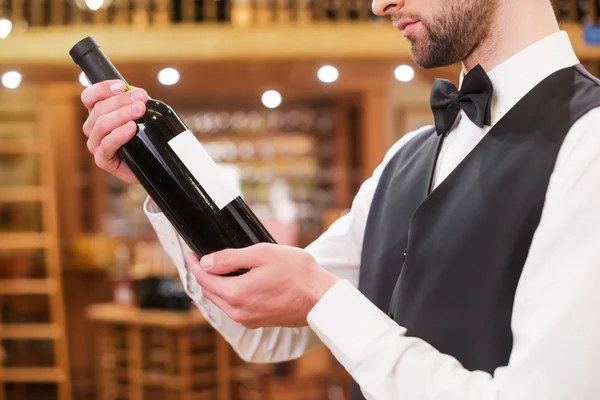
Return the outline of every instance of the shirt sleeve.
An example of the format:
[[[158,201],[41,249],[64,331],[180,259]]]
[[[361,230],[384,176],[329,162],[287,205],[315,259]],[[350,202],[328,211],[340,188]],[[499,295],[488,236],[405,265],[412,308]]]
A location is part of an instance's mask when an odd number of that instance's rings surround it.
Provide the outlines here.
[[[496,370],[493,375],[479,371],[468,371],[453,357],[441,353],[423,340],[405,336],[406,329],[398,325],[370,302],[347,281],[342,281],[331,288],[309,314],[308,323],[358,383],[367,399],[373,400],[402,399],[487,400],[498,399],[521,400],[541,399],[548,400],[583,399],[600,399],[600,382],[597,378],[597,364],[600,357],[600,320],[598,316],[600,269],[600,109],[594,109],[574,124],[561,148],[550,182],[540,224],[534,236],[516,293],[511,324],[514,342],[509,364]]]
[[[161,244],[177,268],[186,292],[212,326],[220,333],[242,359],[249,362],[282,362],[300,357],[307,351],[321,343],[310,327],[294,328],[264,328],[249,330],[232,320],[224,313],[203,296],[199,286],[185,265],[184,254],[190,250],[154,202],[148,198],[144,205],[144,210],[158,237]],[[357,286],[358,282],[360,260],[363,236],[369,209],[380,176],[386,164],[402,146],[422,130],[419,130],[406,135],[392,146],[381,165],[377,167],[372,176],[364,182],[354,199],[350,212],[333,223],[331,227],[306,249],[322,267]]]

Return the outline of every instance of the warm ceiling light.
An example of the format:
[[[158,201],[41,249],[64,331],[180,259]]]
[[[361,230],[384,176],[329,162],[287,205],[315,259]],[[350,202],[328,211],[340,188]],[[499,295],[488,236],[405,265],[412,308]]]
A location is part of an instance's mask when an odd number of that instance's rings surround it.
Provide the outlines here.
[[[274,90],[269,90],[264,92],[261,99],[264,106],[271,109],[276,108],[282,103],[282,97],[280,93]]]
[[[95,11],[99,9],[103,6],[104,6],[104,0],[85,0],[85,3],[88,8],[93,11]]]
[[[12,29],[12,24],[10,20],[3,18],[1,19],[0,20],[0,38],[3,39],[7,37],[10,33]]]
[[[161,70],[158,74],[158,79],[161,84],[166,85],[173,85],[177,83],[180,79],[180,74],[176,69],[172,68],[166,68]]]
[[[396,68],[394,72],[394,75],[397,80],[401,82],[409,82],[413,80],[415,76],[415,71],[411,66],[407,65],[401,65]]]
[[[321,67],[318,71],[317,74],[319,80],[325,83],[332,83],[338,80],[339,76],[339,70],[333,66],[329,65]]]
[[[79,75],[79,82],[82,86],[86,87],[90,86],[90,84],[84,72],[81,72]]]
[[[2,85],[9,89],[15,89],[19,87],[22,81],[22,75],[19,73],[15,71],[10,71],[5,73],[4,73],[1,78]]]

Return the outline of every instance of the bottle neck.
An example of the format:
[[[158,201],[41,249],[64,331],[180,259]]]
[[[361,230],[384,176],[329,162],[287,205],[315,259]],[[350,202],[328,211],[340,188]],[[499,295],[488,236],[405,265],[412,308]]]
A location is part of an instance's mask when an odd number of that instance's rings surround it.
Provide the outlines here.
[[[104,55],[100,49],[95,49],[86,54],[79,62],[80,67],[92,84],[94,84],[109,80],[122,80],[126,85],[127,90],[130,91],[131,89],[127,82],[120,73],[114,66],[108,58]]]

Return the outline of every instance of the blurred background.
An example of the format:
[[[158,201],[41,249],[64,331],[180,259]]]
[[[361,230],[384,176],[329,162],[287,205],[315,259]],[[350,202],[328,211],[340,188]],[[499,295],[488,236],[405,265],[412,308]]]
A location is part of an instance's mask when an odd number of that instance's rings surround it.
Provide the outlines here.
[[[67,53],[81,37],[93,36],[131,84],[172,105],[217,162],[235,172],[244,198],[279,242],[305,247],[348,209],[361,182],[373,172],[390,145],[407,132],[432,122],[428,95],[435,76],[457,81],[461,66],[425,71],[411,64],[409,45],[387,20],[373,16],[368,0],[0,0],[0,357],[0,400],[50,399],[189,400],[220,399],[347,400],[350,378],[323,346],[296,361],[274,365],[252,365],[242,362],[191,305],[141,208],[146,195],[140,185],[127,185],[96,168],[81,128],[87,114],[79,99],[86,81]],[[582,62],[597,76],[600,35],[595,27],[600,6],[599,0],[554,1],[556,11]]]

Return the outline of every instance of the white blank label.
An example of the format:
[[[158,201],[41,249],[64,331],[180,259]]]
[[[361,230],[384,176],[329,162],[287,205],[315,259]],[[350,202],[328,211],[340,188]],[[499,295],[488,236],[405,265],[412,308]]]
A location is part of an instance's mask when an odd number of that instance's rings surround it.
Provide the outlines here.
[[[197,181],[211,198],[220,210],[240,195],[239,191],[231,184],[230,180],[224,177],[218,166],[190,130],[186,131],[171,139],[168,144]]]

